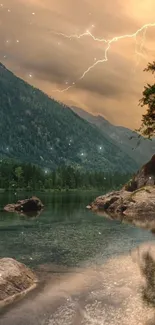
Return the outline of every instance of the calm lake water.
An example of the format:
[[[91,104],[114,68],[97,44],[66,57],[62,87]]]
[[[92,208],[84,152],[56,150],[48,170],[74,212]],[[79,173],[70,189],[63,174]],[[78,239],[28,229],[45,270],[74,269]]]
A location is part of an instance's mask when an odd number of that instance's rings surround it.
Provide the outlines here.
[[[94,198],[103,193],[83,192],[74,193],[37,194],[46,207],[39,217],[22,217],[16,214],[0,212],[0,257],[12,257],[39,271],[41,278],[47,282],[44,288],[41,284],[33,291],[23,299],[0,313],[0,325],[90,325],[97,324],[101,325],[154,324],[154,322],[147,322],[152,311],[146,310],[141,294],[139,264],[132,260],[132,255],[133,249],[141,244],[154,241],[154,237],[149,231],[98,216],[85,208]],[[1,209],[7,203],[15,202],[17,198],[2,194],[0,198]],[[23,198],[26,196],[21,194],[19,198]]]
[[[102,264],[107,258],[126,253],[143,242],[154,240],[154,236],[148,231],[126,224],[122,224],[118,221],[112,221],[102,217],[98,216],[85,208],[95,197],[102,194],[98,192],[73,192],[71,193],[53,193],[49,194],[37,193],[37,195],[45,205],[44,211],[37,217],[24,217],[14,213],[10,213],[0,212],[0,258],[5,257],[12,257],[34,268],[44,264],[52,263],[58,265],[64,265],[69,267],[78,266],[87,266],[93,264]],[[0,203],[1,211],[5,204],[13,202],[20,198],[25,198],[25,194],[15,197],[5,193],[0,195]]]

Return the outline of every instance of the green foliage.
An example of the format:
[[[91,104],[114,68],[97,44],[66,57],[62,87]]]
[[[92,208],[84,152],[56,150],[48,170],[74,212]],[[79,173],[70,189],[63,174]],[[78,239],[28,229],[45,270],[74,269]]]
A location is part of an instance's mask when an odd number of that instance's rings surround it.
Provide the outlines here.
[[[85,171],[85,172],[70,166],[60,167],[53,171],[49,170],[47,174],[41,167],[27,163],[26,164],[9,159],[2,159],[0,163],[0,188],[4,189],[9,190],[25,189],[29,191],[34,190],[50,190],[55,189],[59,190],[80,189],[98,189],[107,190],[116,188],[120,187],[129,179],[131,175],[127,174],[122,174],[115,172],[112,176],[110,173],[96,172]]]
[[[141,133],[149,138],[150,138],[155,135],[155,84],[152,85],[148,84],[144,87],[143,96],[141,100],[140,99],[140,104],[143,108],[143,106],[147,106],[147,110],[145,114],[142,117],[142,124],[140,129]],[[153,73],[154,75],[155,69],[155,60],[153,63],[149,63],[147,67],[144,71],[148,71]]]
[[[17,166],[19,167],[16,167],[14,172],[15,176],[17,179],[17,183],[19,188],[23,186],[24,186],[23,171],[22,167],[21,166]]]
[[[39,90],[29,85],[25,82],[18,78],[0,63],[0,128],[1,132],[0,147],[0,153],[1,157],[15,158],[25,162],[30,162],[53,170],[59,166],[66,165],[80,168],[84,170],[101,170],[114,172],[119,171],[123,173],[136,171],[137,165],[132,158],[119,149],[111,140],[104,136],[98,128],[92,125],[75,114],[71,109],[52,99]],[[70,185],[75,186],[73,179],[70,179]],[[61,187],[61,179],[58,180],[54,178],[53,181],[59,182]],[[34,185],[30,182],[29,186],[32,187]],[[101,145],[102,150],[98,149]]]

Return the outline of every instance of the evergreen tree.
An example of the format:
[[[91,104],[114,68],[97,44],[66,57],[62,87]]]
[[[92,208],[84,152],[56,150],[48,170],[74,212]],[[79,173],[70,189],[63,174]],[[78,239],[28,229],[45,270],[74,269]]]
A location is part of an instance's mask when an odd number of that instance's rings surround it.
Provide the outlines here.
[[[20,189],[23,185],[24,186],[23,171],[21,166],[19,166],[15,168],[15,173],[14,171],[15,174],[16,179],[17,177],[17,184]]]
[[[26,164],[16,161],[9,159],[5,159],[0,161],[0,188],[11,190],[16,190],[16,188],[22,188],[30,191],[35,190],[66,189],[97,189],[108,190],[120,187],[130,179],[131,175],[127,174],[123,175],[118,173],[109,174],[101,171],[97,172],[97,171],[92,172],[84,171],[72,166],[62,166],[52,171],[50,171],[46,174],[42,168],[37,166],[30,163]]]
[[[143,106],[147,106],[147,110],[145,114],[142,117],[142,124],[140,129],[138,130],[142,132],[142,134],[150,138],[155,135],[155,84],[149,85],[151,84],[146,84],[148,85],[144,87],[143,96],[141,100],[140,99],[140,104],[143,108]],[[152,72],[153,75],[155,71],[155,60],[153,63],[149,63],[147,67],[144,71],[147,71]]]

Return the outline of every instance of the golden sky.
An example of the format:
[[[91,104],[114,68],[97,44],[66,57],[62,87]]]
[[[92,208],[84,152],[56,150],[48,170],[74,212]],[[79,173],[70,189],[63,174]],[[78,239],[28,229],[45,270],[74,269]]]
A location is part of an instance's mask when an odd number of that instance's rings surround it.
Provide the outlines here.
[[[1,0],[0,9],[0,61],[16,74],[32,84],[38,87],[51,96],[69,105],[81,107],[94,114],[102,115],[115,124],[135,128],[139,126],[143,110],[138,104],[145,83],[154,79],[149,74],[143,71],[149,61],[153,61],[155,56],[155,27],[149,27],[138,33],[137,37],[120,39],[112,43],[107,54],[108,61],[97,64],[84,78],[80,80],[82,73],[98,60],[104,59],[107,43],[96,41],[88,35],[80,38],[66,38],[56,33],[63,33],[67,35],[75,34],[79,35],[85,33],[88,29],[97,39],[111,39],[117,36],[134,33],[145,24],[155,23],[155,0],[149,0],[72,0]],[[71,85],[73,86],[67,91],[60,91]]]

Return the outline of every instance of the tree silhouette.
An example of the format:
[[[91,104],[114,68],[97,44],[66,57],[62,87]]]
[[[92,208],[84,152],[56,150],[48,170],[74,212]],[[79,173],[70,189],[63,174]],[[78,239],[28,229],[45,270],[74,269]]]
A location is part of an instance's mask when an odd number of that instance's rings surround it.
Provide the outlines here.
[[[142,122],[141,126],[139,130],[142,134],[143,135],[148,137],[149,138],[153,137],[155,134],[155,84],[149,85],[151,84],[146,84],[148,85],[144,87],[143,96],[140,100],[139,104],[140,104],[141,107],[147,106],[147,110],[145,114],[143,115],[142,116]],[[153,75],[155,71],[155,61],[152,63],[148,63],[147,69],[146,67],[143,71],[147,71],[152,72]]]

